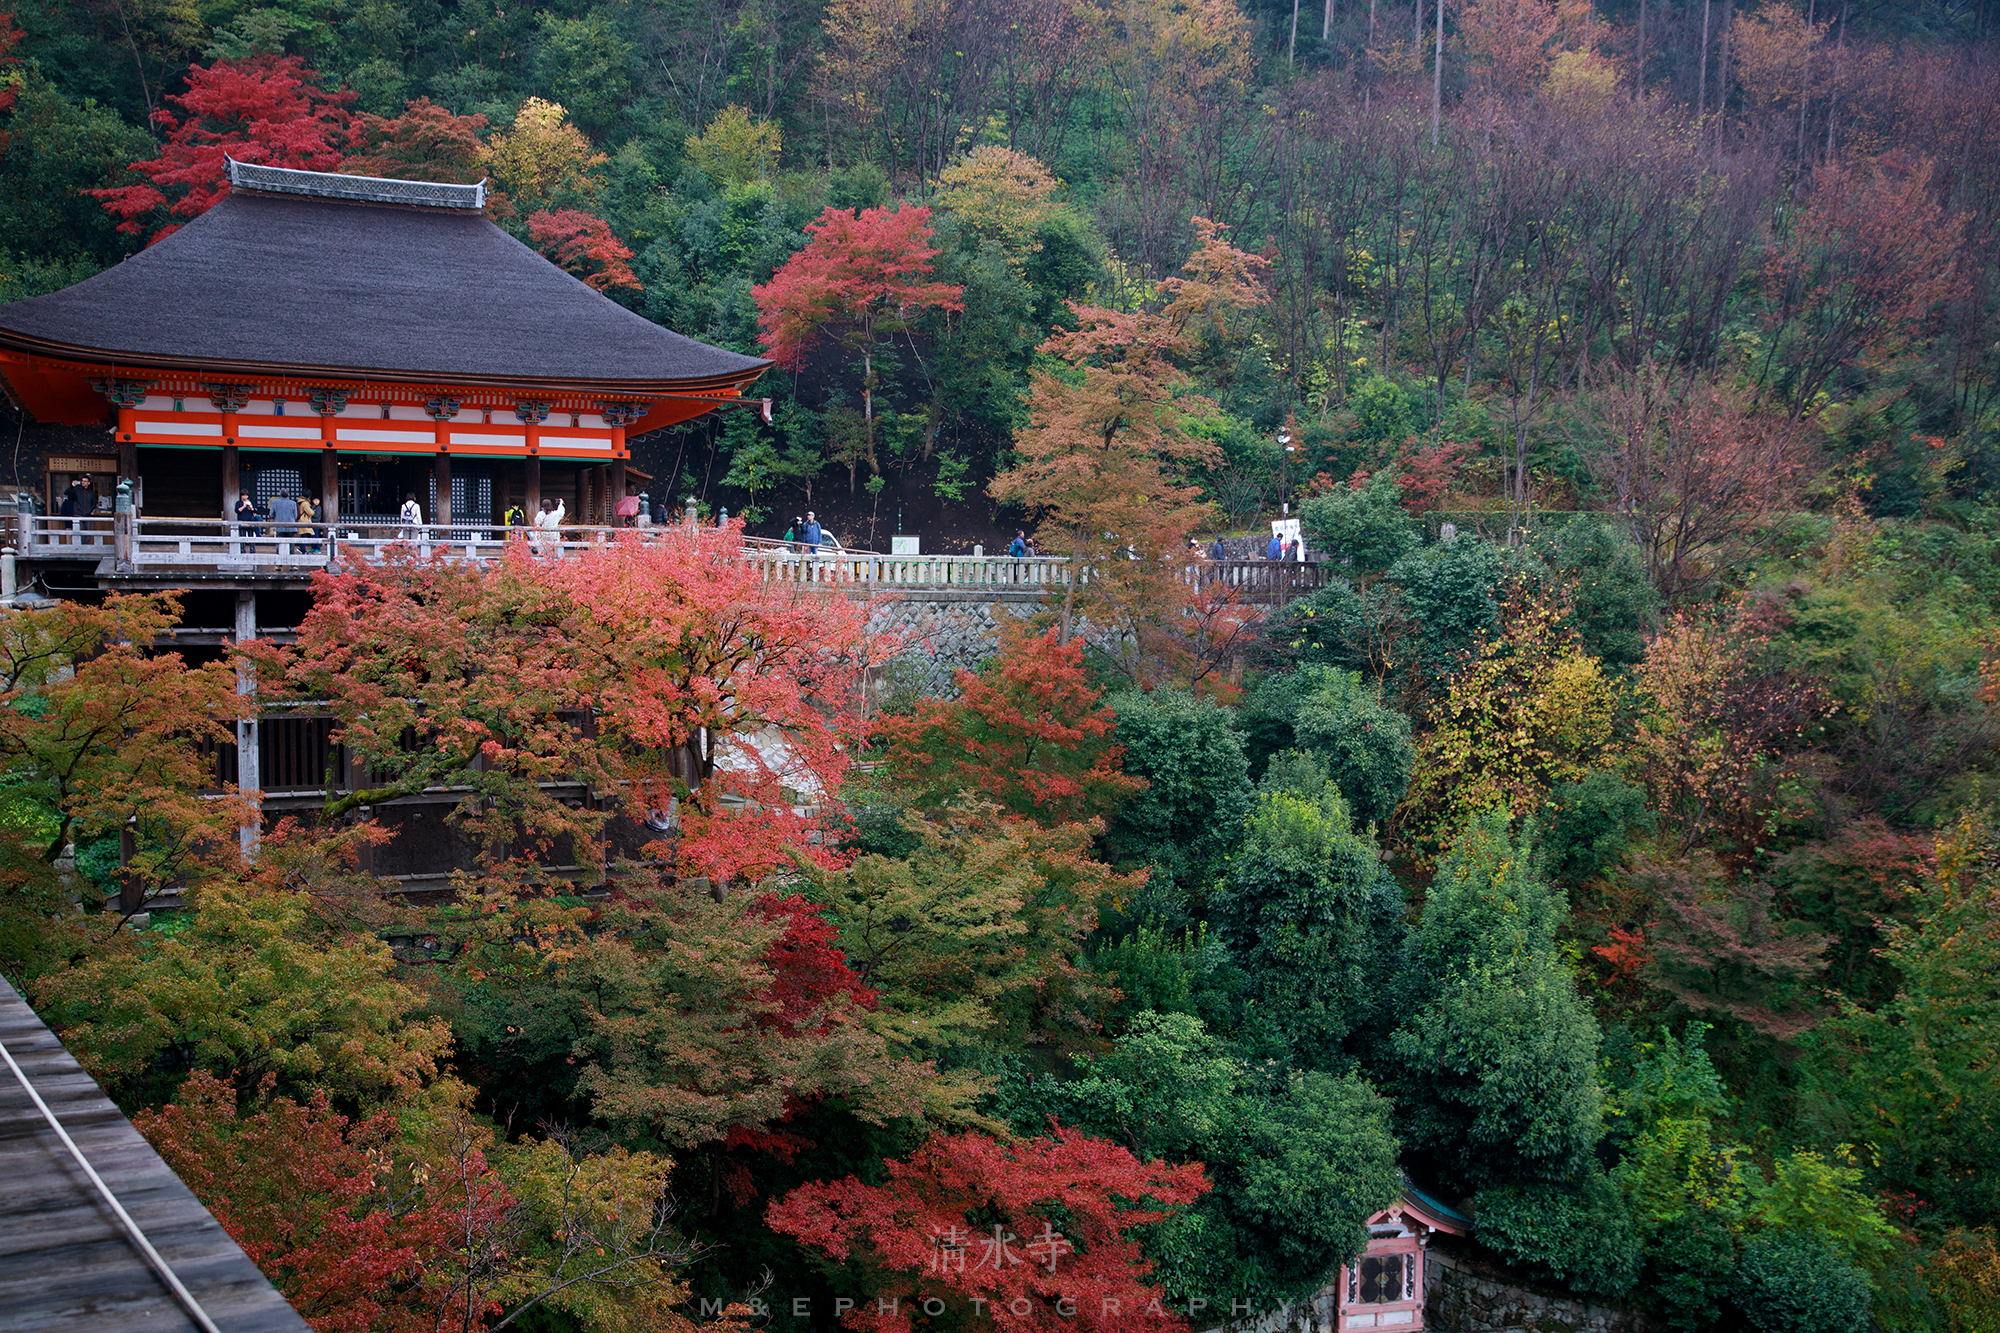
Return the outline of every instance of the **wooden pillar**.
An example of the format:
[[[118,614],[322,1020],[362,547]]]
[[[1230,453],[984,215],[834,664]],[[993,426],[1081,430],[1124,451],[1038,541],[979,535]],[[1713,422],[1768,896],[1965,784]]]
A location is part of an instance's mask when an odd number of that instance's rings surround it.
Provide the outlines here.
[[[261,822],[260,802],[261,798],[260,737],[258,720],[254,715],[237,721],[238,773],[238,792],[250,803],[252,812],[249,820],[239,831],[241,851],[246,858],[254,857],[257,849]],[[238,643],[247,643],[257,638],[255,591],[238,591],[237,596],[234,637]],[[257,688],[254,673],[246,667],[238,667],[238,694],[253,697]]]
[[[442,515],[433,511],[429,516],[433,524],[449,524],[451,507],[449,450],[450,444],[449,422],[460,410],[459,400],[443,395],[426,399],[425,412],[434,420],[434,436],[437,453],[434,462],[433,479],[437,486],[437,501],[431,508],[442,511]]]
[[[238,448],[232,444],[223,446],[222,455],[223,516],[225,520],[233,520],[235,507],[240,489],[240,469]]]
[[[449,453],[440,453],[434,459],[434,484],[437,498],[435,507],[437,511],[432,517],[434,523],[449,526],[453,520],[451,459]]]
[[[120,829],[119,842],[120,867],[119,908],[121,914],[128,917],[144,908],[144,882],[136,875],[123,870],[137,855],[136,837],[133,827],[129,823]]]
[[[337,450],[330,448],[322,450],[320,471],[321,521],[329,525],[337,524],[339,520],[338,477]]]
[[[531,525],[539,511],[541,496],[541,459],[531,452],[525,461],[524,496],[523,508]],[[532,427],[529,434],[535,434]]]
[[[612,512],[609,519],[614,525],[618,523],[617,508],[626,497],[627,485],[627,465],[623,458],[619,458],[608,466],[608,486],[611,496],[611,506]]]

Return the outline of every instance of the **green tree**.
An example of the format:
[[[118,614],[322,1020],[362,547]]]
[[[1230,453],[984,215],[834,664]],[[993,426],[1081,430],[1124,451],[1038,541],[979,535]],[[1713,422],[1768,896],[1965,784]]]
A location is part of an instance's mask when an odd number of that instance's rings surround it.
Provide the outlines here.
[[[1319,667],[1299,673],[1311,683],[1292,722],[1296,746],[1315,757],[1348,802],[1356,823],[1366,826],[1386,822],[1403,798],[1415,768],[1416,752],[1411,739],[1411,720],[1384,705],[1357,673]]]
[[[2000,918],[2000,839],[1982,811],[1969,812],[1939,843],[1936,870],[1917,891],[1917,924],[1888,926],[1884,956],[1902,975],[1901,987],[1891,1001],[1872,1009],[1844,999],[1836,1016],[1806,1038],[1815,1082],[1822,1091],[1826,1139],[1867,1144],[1884,1184],[1930,1201],[1944,1217],[1963,1224],[1985,1222],[2000,1208],[2000,1069],[1991,1056],[2000,1021],[2000,947],[1991,923]]]
[[[1311,546],[1351,569],[1355,576],[1368,576],[1387,569],[1419,546],[1419,531],[1402,506],[1400,487],[1387,472],[1375,475],[1360,487],[1342,487],[1304,501],[1299,512]]]
[[[567,107],[583,130],[600,133],[609,128],[624,103],[635,57],[634,48],[613,28],[609,14],[595,8],[571,19],[545,11],[537,15],[541,30],[539,61],[542,77],[554,101]]]
[[[1440,864],[1403,954],[1399,1025],[1390,1042],[1401,1135],[1423,1168],[1438,1178],[1482,1188],[1512,1183],[1559,1182],[1581,1177],[1603,1132],[1603,1093],[1597,1078],[1598,1030],[1557,950],[1556,936],[1563,914],[1562,900],[1535,873],[1531,832],[1510,836],[1506,816],[1495,811],[1475,820]]]
[[[1022,1120],[1050,1114],[1127,1146],[1141,1159],[1201,1160],[1217,1188],[1182,1215],[1154,1228],[1146,1243],[1169,1293],[1182,1302],[1203,1301],[1213,1308],[1233,1296],[1265,1303],[1299,1299],[1319,1289],[1366,1244],[1365,1218],[1394,1201],[1400,1186],[1388,1104],[1359,1076],[1293,1071],[1257,1073],[1189,1015],[1141,1013],[1111,1052],[1082,1061],[1078,1080],[1046,1086],[1013,1107]]]
[[[1109,823],[1106,845],[1121,864],[1152,866],[1154,873],[1191,888],[1212,879],[1241,838],[1243,821],[1252,804],[1247,765],[1231,713],[1210,699],[1168,686],[1150,693],[1128,692],[1111,697],[1107,705],[1117,717],[1114,738],[1124,749],[1123,770],[1147,783]]]
[[[1355,1033],[1374,1017],[1399,927],[1404,900],[1372,837],[1354,829],[1344,798],[1330,784],[1314,795],[1268,792],[1260,795],[1242,846],[1210,902],[1211,918],[1249,975],[1253,1026],[1262,1042],[1304,1067],[1337,1070],[1352,1066],[1348,1046]]]

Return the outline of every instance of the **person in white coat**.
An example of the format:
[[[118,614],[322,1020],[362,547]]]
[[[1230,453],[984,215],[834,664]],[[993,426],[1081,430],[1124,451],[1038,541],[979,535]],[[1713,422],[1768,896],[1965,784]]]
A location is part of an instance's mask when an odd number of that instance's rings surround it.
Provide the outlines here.
[[[560,499],[553,504],[545,498],[540,503],[540,509],[534,520],[534,529],[531,535],[531,544],[537,552],[542,551],[542,540],[545,536],[550,542],[553,550],[559,551],[561,539],[560,527],[566,514],[566,506]]]
[[[414,493],[407,493],[399,514],[400,525],[396,540],[403,541],[419,540],[423,534],[423,516],[421,507]]]

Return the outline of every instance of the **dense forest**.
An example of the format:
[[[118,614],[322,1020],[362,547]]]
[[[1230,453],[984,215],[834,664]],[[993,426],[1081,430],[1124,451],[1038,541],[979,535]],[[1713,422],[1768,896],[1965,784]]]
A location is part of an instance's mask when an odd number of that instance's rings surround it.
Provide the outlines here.
[[[0,626],[0,965],[317,1329],[618,1328],[1170,1330],[1303,1299],[1329,1282],[1407,1179],[1473,1217],[1475,1242],[1527,1286],[1640,1306],[1663,1327],[1797,1333],[2000,1330],[2000,113],[1996,6],[1545,0],[1286,5],[1255,0],[720,0],[702,5],[36,0],[0,25],[0,300],[51,291],[119,261],[219,198],[222,160],[493,184],[491,218],[609,296],[678,331],[771,359],[772,416],[710,417],[645,442],[663,485],[740,519],[550,562],[517,551],[489,574],[406,559],[323,579],[295,644],[199,664],[150,650],[179,612],[165,596],[14,612]],[[759,582],[734,545],[811,505],[853,545],[989,543],[1019,528],[1088,569],[944,690],[852,605]],[[241,805],[203,792],[212,747],[232,737],[240,665],[267,706],[322,706],[384,784],[367,799],[448,787],[479,862],[450,896],[391,894],[362,868],[379,831],[358,798],[270,829],[244,860]],[[1335,580],[1269,607],[1187,574],[1190,542],[1260,533],[1287,506]],[[665,813],[637,860],[609,854],[612,821]],[[114,909],[135,887],[156,906],[140,929]],[[668,758],[717,737],[694,775]]]

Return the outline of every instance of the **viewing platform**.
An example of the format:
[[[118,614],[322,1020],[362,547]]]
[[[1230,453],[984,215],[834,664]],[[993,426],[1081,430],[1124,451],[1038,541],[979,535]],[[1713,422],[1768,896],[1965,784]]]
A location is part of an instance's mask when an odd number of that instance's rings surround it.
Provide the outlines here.
[[[86,565],[100,589],[137,591],[196,587],[235,588],[304,587],[315,573],[382,561],[399,548],[419,558],[487,563],[517,542],[543,558],[571,558],[614,542],[669,540],[686,529],[563,525],[554,538],[536,529],[479,524],[402,525],[394,520],[352,520],[329,524],[246,524],[203,518],[104,516],[80,519],[23,514],[14,519],[11,543],[21,566]],[[829,548],[814,552],[769,539],[745,538],[743,555],[768,581],[848,592],[905,589],[1011,600],[1032,598],[1068,584],[1073,563],[1064,557],[989,555],[896,555]],[[1329,562],[1202,560],[1183,565],[1183,577],[1201,586],[1227,584],[1252,602],[1279,601],[1317,589],[1338,578]]]

